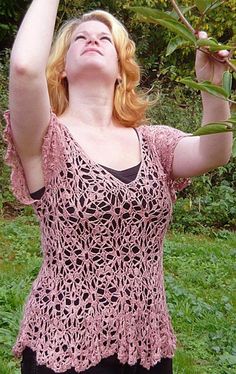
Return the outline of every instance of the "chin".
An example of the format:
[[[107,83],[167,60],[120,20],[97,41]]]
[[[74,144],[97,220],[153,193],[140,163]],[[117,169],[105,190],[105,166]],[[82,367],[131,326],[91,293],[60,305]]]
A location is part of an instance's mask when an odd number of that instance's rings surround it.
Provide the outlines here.
[[[78,69],[69,75],[67,75],[69,81],[74,81],[72,80],[78,79],[85,78],[89,80],[93,79],[94,80],[103,79],[106,81],[111,81],[114,83],[118,74],[118,72],[114,70],[115,71],[108,71],[107,67],[108,66],[103,64],[105,63],[99,63],[96,61],[91,61],[85,66],[79,66]]]

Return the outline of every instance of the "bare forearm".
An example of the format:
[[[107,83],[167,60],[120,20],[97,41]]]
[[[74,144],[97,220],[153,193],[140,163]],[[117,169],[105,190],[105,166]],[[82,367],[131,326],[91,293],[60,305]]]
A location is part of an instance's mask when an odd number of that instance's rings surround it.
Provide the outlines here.
[[[232,133],[220,133],[216,134],[201,136],[200,141],[200,146],[202,154],[208,155],[207,159],[212,161],[213,168],[217,163],[220,165],[227,163],[230,157],[232,148]],[[230,108],[228,102],[207,93],[202,92],[203,115],[202,124],[204,127],[207,123],[223,121],[227,120],[230,116]]]
[[[46,66],[51,46],[59,0],[34,0],[31,4],[24,18],[19,30],[12,49],[11,60],[11,72],[15,72],[21,74],[26,74],[35,76],[45,73]]]
[[[181,139],[175,149],[173,165],[173,176],[176,178],[190,176],[196,176],[204,174],[210,170],[223,165],[229,161],[232,149],[232,132],[228,132],[226,133],[222,133],[198,136],[192,136]],[[195,64],[196,74],[198,82],[210,81],[215,84],[221,84],[223,75],[226,68],[224,62],[225,52],[223,57],[219,55],[220,62],[212,59],[210,55],[197,50]],[[202,92],[203,115],[202,126],[206,125],[208,123],[218,122],[227,120],[230,116],[230,111],[228,103],[221,99],[216,98],[216,97],[205,92]],[[207,35],[204,31],[204,37],[198,33],[198,36],[202,39],[206,39]]]
[[[202,95],[203,115],[202,121],[202,125],[213,122],[225,121],[226,120],[230,117],[230,110],[229,103],[226,101],[222,99],[216,97],[205,92],[202,92],[201,95]]]

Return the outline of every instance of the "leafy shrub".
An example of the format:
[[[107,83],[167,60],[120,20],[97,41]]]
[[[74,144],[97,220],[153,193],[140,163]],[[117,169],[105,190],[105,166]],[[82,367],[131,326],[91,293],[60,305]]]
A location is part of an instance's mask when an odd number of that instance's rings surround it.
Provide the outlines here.
[[[1,136],[0,137],[0,214],[3,214],[4,206],[7,205],[13,207],[17,203],[11,192],[9,184],[10,172],[9,168],[5,166],[4,159],[5,149],[5,145]],[[5,49],[0,55],[0,133],[2,134],[4,126],[3,115],[4,110],[7,108],[8,96],[7,92],[8,82],[8,71],[9,51]]]
[[[150,97],[159,97],[157,104],[151,109],[149,114],[152,123],[169,125],[190,133],[200,126],[202,113],[200,97],[198,93],[192,91],[172,81],[181,73],[176,71],[175,60],[167,66],[163,52],[164,45],[158,63],[153,59],[154,44],[158,42],[152,38],[148,39],[152,34],[152,27],[138,23],[133,19],[129,19],[128,3],[117,2],[116,11],[120,19],[125,19],[125,23],[128,28],[136,37],[139,58],[145,68],[141,85],[148,87],[150,82],[153,82]],[[211,228],[235,229],[236,225],[235,210],[236,203],[235,190],[236,170],[234,159],[228,165],[209,172],[202,176],[192,179],[192,185],[178,194],[178,199],[174,209],[174,215],[171,228],[177,230],[197,232],[207,231]],[[33,208],[22,206],[13,196],[9,185],[10,169],[5,165],[3,158],[5,151],[5,145],[0,137],[0,211],[0,215],[8,215],[12,216],[22,214],[30,216],[33,212]],[[2,118],[3,111],[7,108],[8,94],[7,96],[9,51],[7,50],[0,54],[0,129],[2,134],[4,126]],[[66,18],[74,15],[77,7],[64,9],[62,3],[58,17]],[[84,2],[80,2],[81,7],[76,10],[80,12],[89,10]],[[115,13],[111,8],[111,2],[107,0],[107,7],[103,3],[103,8]],[[165,35],[168,40],[168,33],[162,29],[161,33],[158,37]],[[90,3],[90,9],[97,8],[98,4]],[[165,3],[161,2],[160,6],[165,8]],[[147,5],[155,6],[154,1]],[[149,72],[153,72],[149,80]],[[70,0],[71,5],[76,3]]]
[[[162,124],[174,127],[186,132],[191,133],[200,127],[201,121],[202,111],[200,98],[198,94],[189,90],[181,85],[159,81],[157,81],[153,87],[151,94],[150,93],[151,99],[158,97],[158,101],[156,105],[150,109],[149,114],[152,123],[157,124]]]
[[[192,185],[187,188],[186,191],[181,192],[174,208],[174,214],[171,229],[180,230],[185,232],[200,233],[209,233],[209,227],[215,230],[221,228],[235,230],[236,228],[236,197],[235,193],[236,187],[236,170],[233,158],[226,166],[221,167],[202,176],[193,178]]]
[[[223,228],[228,229],[236,229],[236,171],[235,160],[232,158],[230,162],[226,165],[210,171],[201,176],[192,178],[192,184],[184,190],[178,193],[178,199],[175,205],[171,229],[195,233],[208,233],[215,229]],[[170,84],[163,86],[160,84],[153,89],[159,97],[159,101],[155,107],[151,109],[149,114],[152,123],[168,125],[179,129],[183,131],[191,133],[198,127],[200,127],[202,113],[200,97],[196,92],[192,93],[185,89],[177,85]]]

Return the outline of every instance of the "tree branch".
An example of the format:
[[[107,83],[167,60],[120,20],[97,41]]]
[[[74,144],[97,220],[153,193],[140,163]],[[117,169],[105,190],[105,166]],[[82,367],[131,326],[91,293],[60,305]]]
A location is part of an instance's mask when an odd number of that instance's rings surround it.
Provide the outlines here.
[[[170,1],[172,5],[179,17],[183,24],[195,35],[196,35],[196,31],[191,25],[185,17],[182,12],[179,6],[175,0],[170,0]],[[227,64],[230,68],[232,70],[235,72],[236,72],[236,66],[230,62],[231,61],[227,58],[223,60],[219,59],[206,49],[200,49],[201,51],[206,53],[210,56],[215,60],[221,63],[223,63]]]
[[[173,7],[181,20],[184,25],[195,35],[196,33],[194,29],[185,17],[177,4],[175,0],[170,0],[173,6]]]
[[[236,72],[236,65],[235,65],[228,60],[226,60],[227,65],[235,72]]]
[[[203,13],[203,16],[205,16],[208,11],[219,1],[217,0],[215,0],[211,5],[207,7]],[[224,3],[224,1],[221,2]]]

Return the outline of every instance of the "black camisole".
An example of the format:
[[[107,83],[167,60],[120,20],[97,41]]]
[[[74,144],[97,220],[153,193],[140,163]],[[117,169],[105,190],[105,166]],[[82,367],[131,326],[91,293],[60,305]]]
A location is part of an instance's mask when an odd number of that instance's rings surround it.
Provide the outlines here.
[[[127,184],[134,180],[136,178],[141,162],[140,163],[130,168],[123,170],[119,171],[100,164],[99,165],[106,169],[109,172],[117,178],[121,180],[123,182]],[[45,189],[45,187],[42,187],[42,188],[30,194],[30,195],[33,199],[38,200],[43,196]],[[139,136],[137,131],[134,127],[134,129],[139,139]]]

